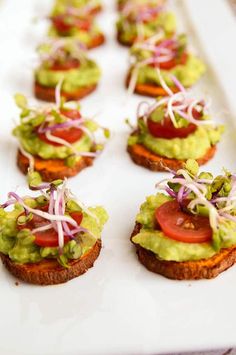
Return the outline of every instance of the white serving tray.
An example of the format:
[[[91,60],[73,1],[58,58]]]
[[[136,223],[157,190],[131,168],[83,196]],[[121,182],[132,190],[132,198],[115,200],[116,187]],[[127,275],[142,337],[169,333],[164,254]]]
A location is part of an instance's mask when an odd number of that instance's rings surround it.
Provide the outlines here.
[[[19,282],[19,286],[14,285],[16,280],[0,265],[0,354],[42,354],[46,355],[91,354],[151,354],[221,348],[236,346],[235,324],[236,314],[235,300],[236,296],[236,267],[232,268],[214,280],[193,282],[171,281],[147,271],[138,261],[129,239],[139,207],[147,195],[155,192],[154,184],[164,175],[151,172],[133,164],[126,152],[126,142],[129,131],[123,121],[128,116],[135,123],[136,106],[143,98],[135,96],[128,100],[123,84],[127,68],[128,52],[115,42],[115,6],[111,0],[107,0],[104,14],[98,18],[107,36],[107,44],[103,47],[91,52],[103,68],[103,78],[98,91],[83,101],[83,112],[89,115],[97,114],[97,120],[112,129],[113,135],[104,152],[91,169],[86,169],[78,176],[69,180],[69,185],[84,202],[91,205],[102,204],[107,208],[110,217],[103,234],[104,248],[94,267],[83,276],[63,285],[50,287],[36,287]],[[177,13],[180,30],[186,31],[190,36],[193,47],[206,61],[209,67],[208,74],[193,90],[204,97],[208,94],[212,97],[215,116],[218,122],[225,122],[227,129],[215,158],[205,167],[215,173],[219,173],[222,165],[236,172],[236,137],[235,130],[236,108],[235,82],[236,78],[236,56],[235,49],[236,25],[225,0],[174,0],[170,5]],[[10,133],[18,114],[11,96],[16,92],[22,92],[30,97],[32,93],[32,75],[35,47],[45,36],[47,24],[44,20],[34,25],[32,18],[47,15],[53,1],[45,0],[1,0],[0,5],[0,29],[1,47],[0,83],[1,105],[0,154],[0,172],[1,176],[0,201],[5,201],[8,190],[16,190],[23,194],[27,190],[25,178],[18,170],[15,164],[17,143]]]

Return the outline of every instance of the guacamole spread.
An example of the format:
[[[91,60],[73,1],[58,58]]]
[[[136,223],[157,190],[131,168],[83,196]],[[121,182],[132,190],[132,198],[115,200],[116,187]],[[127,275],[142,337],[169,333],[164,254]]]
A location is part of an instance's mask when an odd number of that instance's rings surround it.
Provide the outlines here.
[[[143,38],[147,38],[151,37],[156,34],[159,29],[164,30],[166,36],[170,36],[176,29],[176,19],[174,14],[170,13],[163,12],[158,15],[155,20],[145,23],[138,24],[135,22],[131,22],[127,20],[127,18],[121,15],[121,16],[117,23],[117,29],[120,40],[125,43],[132,43],[140,34]]]
[[[81,152],[88,152],[92,150],[90,149],[95,147],[91,139],[88,135],[84,134],[82,136],[79,140],[71,145],[71,147],[63,146],[57,146],[47,143],[40,139],[32,126],[24,124],[21,124],[14,129],[13,133],[19,140],[23,149],[27,152],[34,156],[38,156],[43,159],[65,159],[65,163],[74,153],[74,151]],[[87,121],[84,125],[88,131],[92,133],[99,128],[95,122],[91,121]],[[74,164],[80,159],[79,155],[74,163]]]
[[[139,233],[132,238],[133,243],[139,245],[145,249],[153,252],[157,258],[168,261],[173,261],[180,262],[207,259],[219,252],[214,248],[212,243],[187,243],[176,241],[167,237],[161,230],[155,229],[155,210],[163,204],[172,198],[164,194],[158,193],[159,194],[147,197],[146,202],[141,207],[139,214],[137,215],[136,222],[142,225]],[[236,223],[234,222],[228,221],[219,226],[219,233],[221,233],[221,227],[223,233],[229,237],[222,240],[221,248],[227,248],[236,245]]]
[[[185,138],[171,138],[173,139],[157,138],[150,134],[146,125],[141,118],[139,121],[139,131],[135,135],[131,135],[128,140],[128,145],[140,144],[144,146],[149,150],[154,153],[160,156],[172,159],[182,160],[193,159],[198,159],[204,156],[207,152],[211,146],[215,145],[219,141],[224,130],[223,126],[214,127],[212,126],[199,126],[196,131],[190,134]]]
[[[161,69],[160,72],[163,79],[168,86],[173,87],[174,85],[170,75],[174,75],[181,83],[185,87],[189,87],[196,83],[199,79],[205,72],[206,68],[204,63],[198,58],[191,54],[188,57],[186,64],[180,64],[169,70],[165,70]],[[157,72],[157,69],[151,66],[141,66],[140,69],[136,69],[138,73],[137,80],[137,84],[149,84],[159,86],[161,86],[160,79]],[[133,67],[131,73],[135,70]]]
[[[108,218],[107,214],[103,207],[99,207],[89,208],[89,214],[83,211],[83,218],[81,223],[81,227],[85,228],[90,232],[81,233],[73,240],[70,241],[64,245],[62,253],[59,254],[58,247],[40,247],[34,243],[35,238],[29,229],[23,229],[19,231],[17,227],[17,219],[24,210],[20,204],[16,203],[13,210],[9,212],[6,211],[2,208],[0,208],[0,252],[6,255],[8,255],[11,260],[17,263],[33,263],[38,262],[45,258],[57,258],[59,263],[66,267],[69,260],[78,259],[88,252],[94,246],[96,242],[101,236],[102,229]],[[32,199],[25,199],[24,202],[29,206],[33,208],[39,208],[41,205],[40,200],[43,196],[38,197],[40,198]],[[70,200],[67,204],[67,212],[81,212],[80,208],[75,201]]]
[[[93,8],[97,8],[101,6],[101,4],[100,0],[94,0],[90,1],[86,0],[56,0],[55,3],[52,13],[52,16],[56,16],[65,13],[68,7],[68,6],[72,7],[76,9],[82,9],[91,3]]]
[[[98,66],[94,61],[90,60],[86,60],[86,61],[81,63],[81,64],[78,68],[67,70],[52,70],[44,65],[41,65],[35,72],[35,78],[36,82],[43,86],[55,88],[60,81],[63,80],[62,87],[62,92],[70,93],[75,91],[81,88],[92,86],[97,84],[100,78],[101,74],[100,70]]]

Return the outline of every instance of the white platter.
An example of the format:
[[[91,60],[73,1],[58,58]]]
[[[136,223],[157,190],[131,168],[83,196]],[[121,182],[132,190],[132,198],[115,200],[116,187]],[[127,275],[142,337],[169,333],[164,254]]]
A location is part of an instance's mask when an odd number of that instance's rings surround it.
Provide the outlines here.
[[[126,153],[126,141],[129,131],[123,121],[128,116],[135,122],[136,105],[143,99],[135,95],[128,102],[123,84],[127,66],[127,50],[117,45],[115,41],[114,23],[116,16],[112,0],[107,0],[104,14],[98,18],[107,36],[107,45],[90,53],[103,68],[103,78],[98,91],[83,101],[83,112],[90,115],[97,114],[97,118],[102,124],[111,128],[113,135],[104,152],[94,165],[69,181],[70,188],[87,204],[102,204],[107,208],[110,218],[103,235],[104,247],[95,267],[83,276],[64,285],[49,287],[38,287],[19,283],[18,287],[4,267],[0,265],[0,354],[55,354],[147,354],[221,348],[236,346],[235,326],[236,312],[235,302],[236,294],[236,267],[232,268],[214,280],[194,282],[175,282],[151,273],[139,264],[129,239],[139,207],[147,195],[155,192],[154,185],[163,175],[150,172],[133,164]],[[235,49],[236,25],[225,0],[177,0],[169,5],[176,10],[180,29],[189,33],[194,50],[206,60],[209,66],[209,72],[193,91],[204,96],[208,94],[212,97],[215,116],[227,125],[227,130],[219,147],[216,157],[207,165],[207,169],[219,174],[222,165],[235,171],[236,134],[235,129],[236,109],[235,83],[236,79],[236,56]],[[0,81],[1,110],[0,149],[0,171],[1,177],[0,198],[2,203],[10,190],[26,192],[26,182],[15,166],[16,142],[10,133],[18,113],[11,96],[20,91],[31,97],[34,48],[45,36],[47,25],[44,21],[33,24],[32,18],[48,14],[53,1],[43,0],[1,0],[0,5],[0,46],[1,50]]]

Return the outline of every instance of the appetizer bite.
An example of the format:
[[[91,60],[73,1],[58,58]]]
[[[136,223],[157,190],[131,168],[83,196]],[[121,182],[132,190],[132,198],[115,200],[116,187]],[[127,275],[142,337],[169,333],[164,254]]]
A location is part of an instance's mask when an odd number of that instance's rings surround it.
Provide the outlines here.
[[[44,101],[55,102],[55,89],[58,84],[62,82],[61,89],[61,96],[67,101],[74,100],[78,100],[92,93],[96,88],[101,76],[101,72],[96,62],[88,58],[84,47],[80,41],[64,39],[60,39],[55,41],[50,41],[41,45],[38,49],[40,56],[40,65],[35,71],[35,81],[34,86],[35,96],[39,99]]]
[[[75,38],[85,45],[87,49],[91,49],[99,46],[103,44],[105,40],[105,38],[103,34],[98,27],[94,22],[93,16],[89,14],[88,8],[84,9],[71,9],[70,7],[66,7],[65,11],[61,14],[56,15],[52,15],[50,19],[52,24],[49,30],[49,36],[55,38],[66,37]]]
[[[117,0],[117,7],[120,12],[127,4],[140,5],[149,4],[147,5],[156,6],[154,5],[158,6],[163,5],[166,3],[166,0]]]
[[[89,14],[90,15],[95,15],[101,11],[102,9],[102,5],[100,0],[56,0],[52,12],[52,16],[57,16],[63,14],[69,10],[72,13],[77,13],[79,9],[79,11],[84,11],[85,15]]]
[[[8,200],[4,204],[0,205],[0,256],[7,269],[16,277],[26,282],[41,285],[53,285],[63,283],[81,275],[91,268],[99,255],[101,248],[101,233],[104,225],[108,218],[106,211],[101,207],[93,207],[87,208],[73,196],[66,186],[66,181],[57,181],[50,184],[46,184],[30,187],[35,190],[40,190],[40,193],[33,197],[21,197],[13,191],[8,194]]]
[[[45,107],[30,107],[26,99],[23,95],[18,94],[16,97],[16,103],[21,110],[20,120],[20,124],[14,129],[13,134],[19,139],[19,147],[17,157],[17,163],[20,170],[26,175],[29,170],[38,172],[44,181],[52,181],[56,179],[61,179],[74,176],[83,169],[93,164],[93,160],[100,154],[104,146],[104,144],[96,134],[103,133],[107,139],[109,135],[109,131],[103,128],[96,122],[81,115],[80,108],[77,103],[73,102],[64,104],[62,103]]]
[[[136,43],[131,49],[131,66],[126,80],[126,84],[130,91],[139,94],[153,97],[164,96],[168,94],[161,84],[159,70],[163,79],[173,92],[179,91],[179,88],[173,80],[173,74],[185,88],[189,88],[195,84],[205,72],[205,64],[197,57],[188,51],[187,46],[187,40],[186,35],[173,35],[171,38],[165,39],[164,32],[160,31],[157,34],[145,41]]]
[[[141,207],[139,214],[137,215],[135,227],[131,239],[136,247],[139,260],[147,269],[171,279],[183,280],[198,279],[208,279],[213,278],[233,265],[236,261],[236,209],[235,205],[236,195],[236,177],[227,171],[214,178],[212,174],[198,171],[198,164],[193,160],[188,160],[184,169],[177,171],[172,178],[166,179],[157,184],[161,192],[147,198],[145,203]]]
[[[163,7],[154,2],[145,2],[137,3],[132,1],[127,3],[123,8],[120,14],[119,20],[117,22],[117,38],[119,43],[123,45],[130,46],[134,44],[138,40],[143,40],[151,37],[157,33],[161,28],[164,32],[166,37],[170,36],[175,32],[176,28],[176,22],[175,15],[169,12],[164,12]]]
[[[195,159],[201,165],[210,160],[214,155],[216,151],[216,145],[219,141],[224,130],[223,126],[217,126],[211,119],[209,115],[209,104],[204,101],[191,96],[181,85],[176,78],[172,78],[181,91],[174,94],[160,76],[160,80],[164,88],[170,95],[164,98],[158,98],[151,106],[147,102],[143,102],[139,105],[137,113],[137,127],[132,127],[133,131],[128,140],[128,151],[133,161],[137,164],[154,171],[164,171],[168,168],[175,170],[182,168],[187,159]],[[145,110],[143,110],[145,104]]]

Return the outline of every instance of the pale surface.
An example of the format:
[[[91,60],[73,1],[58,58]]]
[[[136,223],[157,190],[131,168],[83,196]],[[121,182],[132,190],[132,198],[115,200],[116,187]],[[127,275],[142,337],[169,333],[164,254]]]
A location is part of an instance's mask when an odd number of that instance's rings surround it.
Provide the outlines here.
[[[236,295],[236,266],[212,281],[186,282],[171,281],[147,271],[137,260],[134,249],[129,240],[138,208],[147,195],[155,192],[154,184],[164,175],[150,172],[133,164],[126,153],[126,142],[129,131],[123,121],[128,116],[135,123],[136,106],[143,99],[136,96],[128,100],[123,85],[128,63],[127,50],[115,43],[114,23],[116,16],[110,0],[106,0],[108,5],[105,12],[99,19],[107,36],[107,45],[91,53],[103,67],[103,79],[97,92],[83,101],[83,111],[90,115],[98,114],[97,120],[112,129],[113,135],[104,152],[92,168],[85,170],[77,177],[70,180],[69,185],[86,204],[103,204],[108,210],[110,218],[103,235],[104,245],[101,255],[94,268],[85,275],[64,285],[53,287],[36,287],[20,283],[16,288],[15,279],[0,265],[0,291],[1,295],[0,312],[0,354],[144,354],[164,352],[177,352],[230,347],[236,345],[235,327],[236,311],[235,303]],[[17,144],[10,134],[18,115],[12,99],[13,94],[20,91],[27,95],[31,95],[34,48],[44,38],[47,23],[32,24],[32,17],[47,15],[52,2],[47,0],[6,0],[1,2],[0,9],[1,64],[0,69],[1,115],[0,145],[1,201],[5,201],[8,190],[26,191],[25,177],[19,173],[15,164]],[[231,43],[235,42],[235,35],[232,31],[233,24],[229,11],[221,0],[187,0],[187,7],[183,7],[184,2],[176,0],[180,27],[184,29],[194,38],[193,45],[197,52],[214,65],[195,90],[204,96],[210,94],[218,122],[225,122],[228,128],[214,160],[207,165],[207,169],[219,174],[222,165],[236,171],[235,157],[236,147],[233,113],[235,106],[235,66],[236,60],[222,49],[232,37]],[[191,25],[191,20],[198,26],[199,40]],[[234,91],[234,101],[230,91]]]

